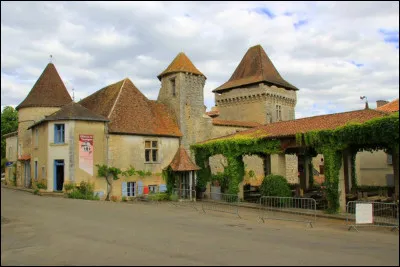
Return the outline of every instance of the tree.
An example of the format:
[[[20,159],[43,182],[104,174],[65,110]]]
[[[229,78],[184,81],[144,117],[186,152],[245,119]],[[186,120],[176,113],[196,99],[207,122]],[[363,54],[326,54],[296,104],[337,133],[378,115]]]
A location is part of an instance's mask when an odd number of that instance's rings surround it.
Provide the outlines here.
[[[5,138],[3,138],[3,135],[13,132],[18,130],[18,113],[14,108],[10,106],[6,106],[1,113],[1,159],[5,158],[6,154],[6,145]]]
[[[109,166],[102,164],[103,165],[95,164],[98,168],[98,176],[101,177],[105,178],[108,185],[107,195],[106,196],[105,200],[108,201],[110,200],[110,195],[112,190],[113,180],[118,180],[119,178],[120,173],[124,176],[131,176],[135,174],[136,173],[135,169],[131,166],[130,169],[129,169],[125,171],[121,171],[121,169],[114,167]]]

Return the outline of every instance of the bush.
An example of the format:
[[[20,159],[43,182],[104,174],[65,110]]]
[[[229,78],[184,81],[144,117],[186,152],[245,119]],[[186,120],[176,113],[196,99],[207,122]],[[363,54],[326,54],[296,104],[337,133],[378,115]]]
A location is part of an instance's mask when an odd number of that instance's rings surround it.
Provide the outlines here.
[[[45,179],[38,179],[40,180],[36,181],[36,185],[38,189],[47,189],[47,180]]]
[[[287,197],[291,197],[291,191],[289,185],[287,181],[283,176],[270,174],[264,178],[260,187],[260,192],[262,196],[268,196]]]
[[[77,187],[72,184],[68,183],[64,185],[64,189],[68,192],[67,188],[73,190],[67,193],[68,198],[80,199],[93,200],[100,200],[99,196],[94,194],[94,184],[83,181],[79,184],[79,187]]]
[[[156,193],[154,194],[149,194],[148,196],[148,200],[155,201],[164,201],[169,200],[169,197],[167,193]]]
[[[179,198],[177,194],[171,194],[169,198],[171,201],[178,201]]]
[[[66,192],[70,192],[72,190],[76,188],[75,184],[73,183],[65,183],[64,185],[64,189]]]
[[[33,192],[34,195],[41,195],[38,188],[36,188]]]
[[[127,197],[125,196],[123,196],[122,199],[123,202],[127,202]]]

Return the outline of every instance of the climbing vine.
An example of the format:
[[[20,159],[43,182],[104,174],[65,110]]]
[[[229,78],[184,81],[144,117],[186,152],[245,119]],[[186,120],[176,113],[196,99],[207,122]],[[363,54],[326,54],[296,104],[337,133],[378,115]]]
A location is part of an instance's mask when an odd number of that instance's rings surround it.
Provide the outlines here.
[[[163,170],[162,172],[162,176],[165,182],[166,182],[167,190],[167,194],[171,194],[175,186],[176,181],[176,177],[172,170],[172,169],[169,165],[168,168]]]
[[[342,161],[342,155],[341,151],[336,150],[329,148],[323,148],[322,151],[324,157],[325,167],[325,175],[326,191],[326,195],[328,203],[328,213],[338,213],[340,205],[339,200],[339,194],[340,196],[339,187],[339,172],[341,167]]]
[[[246,136],[238,134],[227,138],[210,140],[203,143],[191,145],[191,149],[195,155],[196,164],[202,169],[198,171],[197,187],[204,188],[206,187],[207,182],[211,181],[211,170],[209,164],[209,157],[214,155],[221,154],[226,157],[228,163],[223,173],[229,177],[228,193],[237,194],[239,190],[238,186],[243,180],[245,172],[245,167],[242,158],[243,155],[252,155],[271,154],[282,153],[281,145],[279,140],[274,140],[262,139],[266,136],[261,134],[261,131],[256,131],[250,135]]]

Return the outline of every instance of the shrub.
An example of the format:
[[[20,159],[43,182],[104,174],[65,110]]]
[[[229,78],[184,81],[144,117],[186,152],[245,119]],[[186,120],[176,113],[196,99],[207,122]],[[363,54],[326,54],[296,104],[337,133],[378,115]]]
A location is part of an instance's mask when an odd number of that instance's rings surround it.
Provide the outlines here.
[[[33,192],[34,195],[41,195],[38,188],[36,188]]]
[[[169,200],[169,197],[167,193],[156,193],[154,194],[149,194],[148,196],[148,200],[155,201],[164,201]]]
[[[67,193],[74,189],[75,188],[76,188],[74,183],[65,183],[64,185],[64,189]]]
[[[36,185],[38,189],[47,189],[47,179],[38,179],[40,180],[36,181]]]
[[[177,194],[171,194],[170,196],[170,200],[173,201],[178,201],[179,198]]]
[[[260,187],[260,192],[262,196],[270,196],[287,197],[291,197],[291,191],[289,185],[287,181],[283,176],[270,174],[264,178]]]
[[[122,199],[123,202],[127,202],[127,197],[125,196],[123,196]]]
[[[71,191],[67,193],[68,198],[80,199],[93,200],[100,200],[99,196],[94,194],[94,184],[83,181],[79,184],[79,187],[75,186],[72,184],[68,183],[63,186],[66,191],[70,191],[67,189],[71,189]]]

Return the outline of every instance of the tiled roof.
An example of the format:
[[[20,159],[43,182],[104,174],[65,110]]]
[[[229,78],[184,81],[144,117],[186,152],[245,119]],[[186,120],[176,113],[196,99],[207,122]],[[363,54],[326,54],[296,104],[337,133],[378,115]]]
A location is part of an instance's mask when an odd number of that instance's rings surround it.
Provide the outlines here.
[[[55,67],[53,63],[49,63],[46,67],[41,75],[27,96],[16,108],[17,110],[21,108],[30,107],[60,107],[71,102],[72,99],[67,90],[64,84]]]
[[[213,125],[230,126],[234,126],[251,128],[259,126],[261,126],[262,125],[256,122],[242,121],[225,120],[214,118],[212,119],[212,123]]]
[[[18,156],[18,160],[25,161],[26,160],[30,160],[31,159],[31,155],[29,154],[25,154],[23,155],[19,157]]]
[[[187,171],[200,170],[200,168],[194,163],[192,161],[188,155],[185,149],[181,146],[176,153],[172,161],[169,166],[171,167],[173,171]]]
[[[57,111],[50,115],[45,117],[46,118],[34,124],[27,129],[29,129],[34,127],[46,121],[66,120],[70,120],[93,121],[109,121],[106,117],[99,115],[96,114],[92,111],[86,108],[80,104],[72,101],[72,102],[64,106],[58,111]]]
[[[219,111],[217,110],[213,111],[206,112],[206,116],[207,115],[213,118],[219,116]]]
[[[277,86],[285,88],[289,90],[298,90],[298,88],[284,80],[276,69],[271,61],[260,44],[252,47],[248,50],[233,74],[229,80],[225,83],[219,87],[213,90],[213,92],[218,92],[243,86],[262,82],[266,82]]]
[[[172,112],[164,104],[149,100],[141,93],[129,79],[125,79],[114,84],[108,86],[92,94],[79,102],[81,105],[94,112],[110,119],[109,128],[109,133],[132,134],[146,135],[169,136],[182,136],[177,123]]]
[[[389,112],[394,112],[399,111],[399,99],[397,99],[393,101],[377,108],[377,110]]]
[[[294,136],[298,133],[303,133],[314,130],[324,130],[333,129],[347,124],[348,123],[362,123],[374,118],[388,116],[390,113],[369,109],[363,109],[354,111],[339,113],[310,117],[287,121],[275,122],[233,134],[213,139],[211,140],[216,140],[234,136],[245,136],[257,138],[257,137],[268,138],[277,138],[289,136]],[[202,143],[209,141],[209,140],[199,143]]]
[[[180,52],[171,63],[162,73],[157,76],[160,81],[162,77],[163,76],[167,74],[181,72],[186,72],[194,74],[201,75],[205,77],[194,65],[188,57],[182,52]]]

